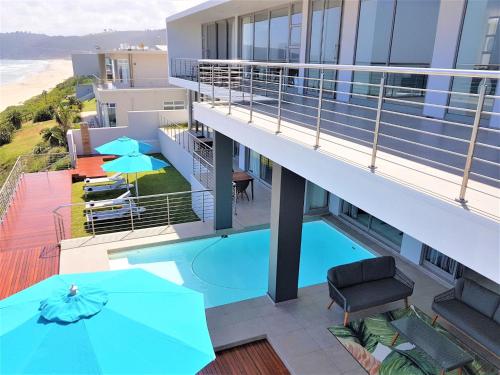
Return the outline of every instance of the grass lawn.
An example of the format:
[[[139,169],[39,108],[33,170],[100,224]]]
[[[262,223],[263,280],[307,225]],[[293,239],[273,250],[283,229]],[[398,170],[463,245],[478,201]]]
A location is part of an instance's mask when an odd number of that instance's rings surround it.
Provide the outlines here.
[[[138,173],[138,180],[140,196],[186,191],[190,191],[191,187],[187,180],[172,166],[170,166],[157,171]],[[86,199],[83,192],[84,181],[72,184],[72,203],[81,203],[92,200],[114,199],[125,191],[119,191],[95,194],[90,194]],[[71,214],[72,220],[72,228],[71,232],[73,238],[91,235],[92,231],[86,227],[85,223],[84,206],[73,206]],[[140,205],[146,207],[146,211],[143,217],[141,226],[141,221],[134,222],[136,227],[160,226],[167,224],[162,222],[155,222],[155,225],[151,225],[151,208],[148,215],[148,204],[150,205],[154,202],[142,202],[141,200]],[[123,224],[123,230],[128,230],[130,226],[129,220],[120,219],[120,224]],[[135,174],[129,174],[129,182],[135,185]],[[152,155],[160,159],[166,160],[162,155]],[[193,212],[191,217],[192,221],[197,220]],[[135,187],[131,192],[135,195]],[[189,199],[186,203],[190,203],[190,196]],[[146,225],[146,220],[150,225]],[[98,224],[102,227],[104,225]]]
[[[82,112],[96,111],[96,100],[97,99],[93,98],[82,102],[83,106],[82,108]]]
[[[15,132],[11,143],[0,146],[0,186],[2,185],[18,156],[31,153],[35,145],[42,140],[41,138],[40,131],[45,128],[51,127],[56,125],[55,120],[49,120],[49,121],[31,124],[31,122],[23,125],[22,128]]]

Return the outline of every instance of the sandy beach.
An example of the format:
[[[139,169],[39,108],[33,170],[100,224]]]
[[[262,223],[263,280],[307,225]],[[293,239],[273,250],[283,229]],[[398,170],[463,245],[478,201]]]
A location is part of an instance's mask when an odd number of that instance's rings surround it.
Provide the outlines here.
[[[49,90],[59,83],[73,75],[71,60],[47,60],[50,62],[43,71],[26,76],[22,81],[12,83],[0,86],[0,111],[11,105],[21,104],[24,101],[36,95],[41,94],[43,90]]]

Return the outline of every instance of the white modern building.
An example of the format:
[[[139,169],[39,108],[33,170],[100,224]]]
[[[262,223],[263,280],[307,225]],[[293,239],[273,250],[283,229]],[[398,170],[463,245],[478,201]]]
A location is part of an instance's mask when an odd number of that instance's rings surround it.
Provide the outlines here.
[[[280,288],[299,266],[282,260],[300,253],[300,227],[305,207],[333,215],[383,244],[404,259],[451,283],[463,273],[497,286],[500,281],[500,88],[498,84],[500,57],[500,3],[495,0],[352,0],[254,1],[218,0],[204,3],[167,18],[167,41],[169,48],[169,83],[188,90],[189,125],[214,139],[215,189],[215,228],[231,228],[230,159],[237,158],[238,166],[272,188],[271,226],[272,240],[269,294],[276,302],[295,297],[296,291]],[[286,268],[291,272],[273,272],[273,266]]]
[[[105,51],[100,51],[94,54],[81,54],[73,55],[73,60],[75,75],[88,75],[97,64],[98,70],[94,77],[92,91],[96,101],[96,115],[88,115],[83,120],[89,123],[89,137],[90,143],[85,148],[80,129],[71,132],[70,142],[75,145],[74,149],[77,154],[92,154],[95,147],[118,136],[124,135],[150,142],[155,146],[155,150],[159,151],[159,143],[156,134],[158,128],[170,122],[187,122],[187,90],[169,84],[168,77],[168,54],[166,46],[157,46],[150,48],[126,46],[120,49]]]

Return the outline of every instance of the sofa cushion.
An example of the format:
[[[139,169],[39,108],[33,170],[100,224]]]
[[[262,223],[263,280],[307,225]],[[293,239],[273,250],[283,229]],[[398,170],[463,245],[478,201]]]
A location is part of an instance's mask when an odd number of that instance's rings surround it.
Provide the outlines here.
[[[344,288],[340,291],[347,301],[347,311],[353,312],[399,300],[409,296],[412,294],[412,290],[402,283],[393,278],[387,278],[366,283],[351,286]]]
[[[500,356],[500,325],[492,319],[487,317],[461,301],[454,299],[438,302],[434,302],[432,308],[436,313],[470,336],[478,342],[498,356]]]
[[[356,262],[347,264],[331,268],[328,272],[328,279],[338,288],[342,288],[362,283],[362,269],[361,262]]]
[[[391,256],[383,256],[365,260],[362,262],[363,276],[363,282],[373,281],[393,277],[395,273],[395,259]]]
[[[469,279],[465,279],[461,299],[461,301],[476,310],[488,317],[492,318],[500,302],[500,295],[498,295],[492,291],[483,287],[477,283]]]

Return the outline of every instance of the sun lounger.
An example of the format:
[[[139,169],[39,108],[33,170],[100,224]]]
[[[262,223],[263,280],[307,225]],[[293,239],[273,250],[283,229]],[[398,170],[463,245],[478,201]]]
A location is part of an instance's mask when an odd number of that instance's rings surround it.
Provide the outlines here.
[[[130,208],[125,206],[121,208],[116,209],[104,210],[96,211],[91,214],[89,213],[86,214],[86,219],[87,223],[94,221],[94,222],[108,220],[121,219],[130,217]],[[146,208],[133,205],[132,210],[132,216],[138,216],[142,213],[146,211]]]
[[[85,184],[87,185],[102,184],[107,183],[120,181],[124,181],[125,180],[121,177],[123,173],[117,173],[113,175],[108,177],[94,178],[86,178],[85,180]]]
[[[127,190],[126,192],[116,198],[112,199],[93,201],[86,202],[85,207],[86,210],[104,208],[104,207],[124,205],[130,205],[129,200],[125,199],[128,198],[131,194],[130,190]],[[135,202],[131,202],[132,205],[135,205]]]
[[[114,183],[106,185],[86,186],[84,186],[84,190],[85,194],[86,195],[90,193],[96,193],[109,192],[117,190],[129,189],[133,187],[133,185],[131,184],[125,184],[122,182],[118,181]]]

